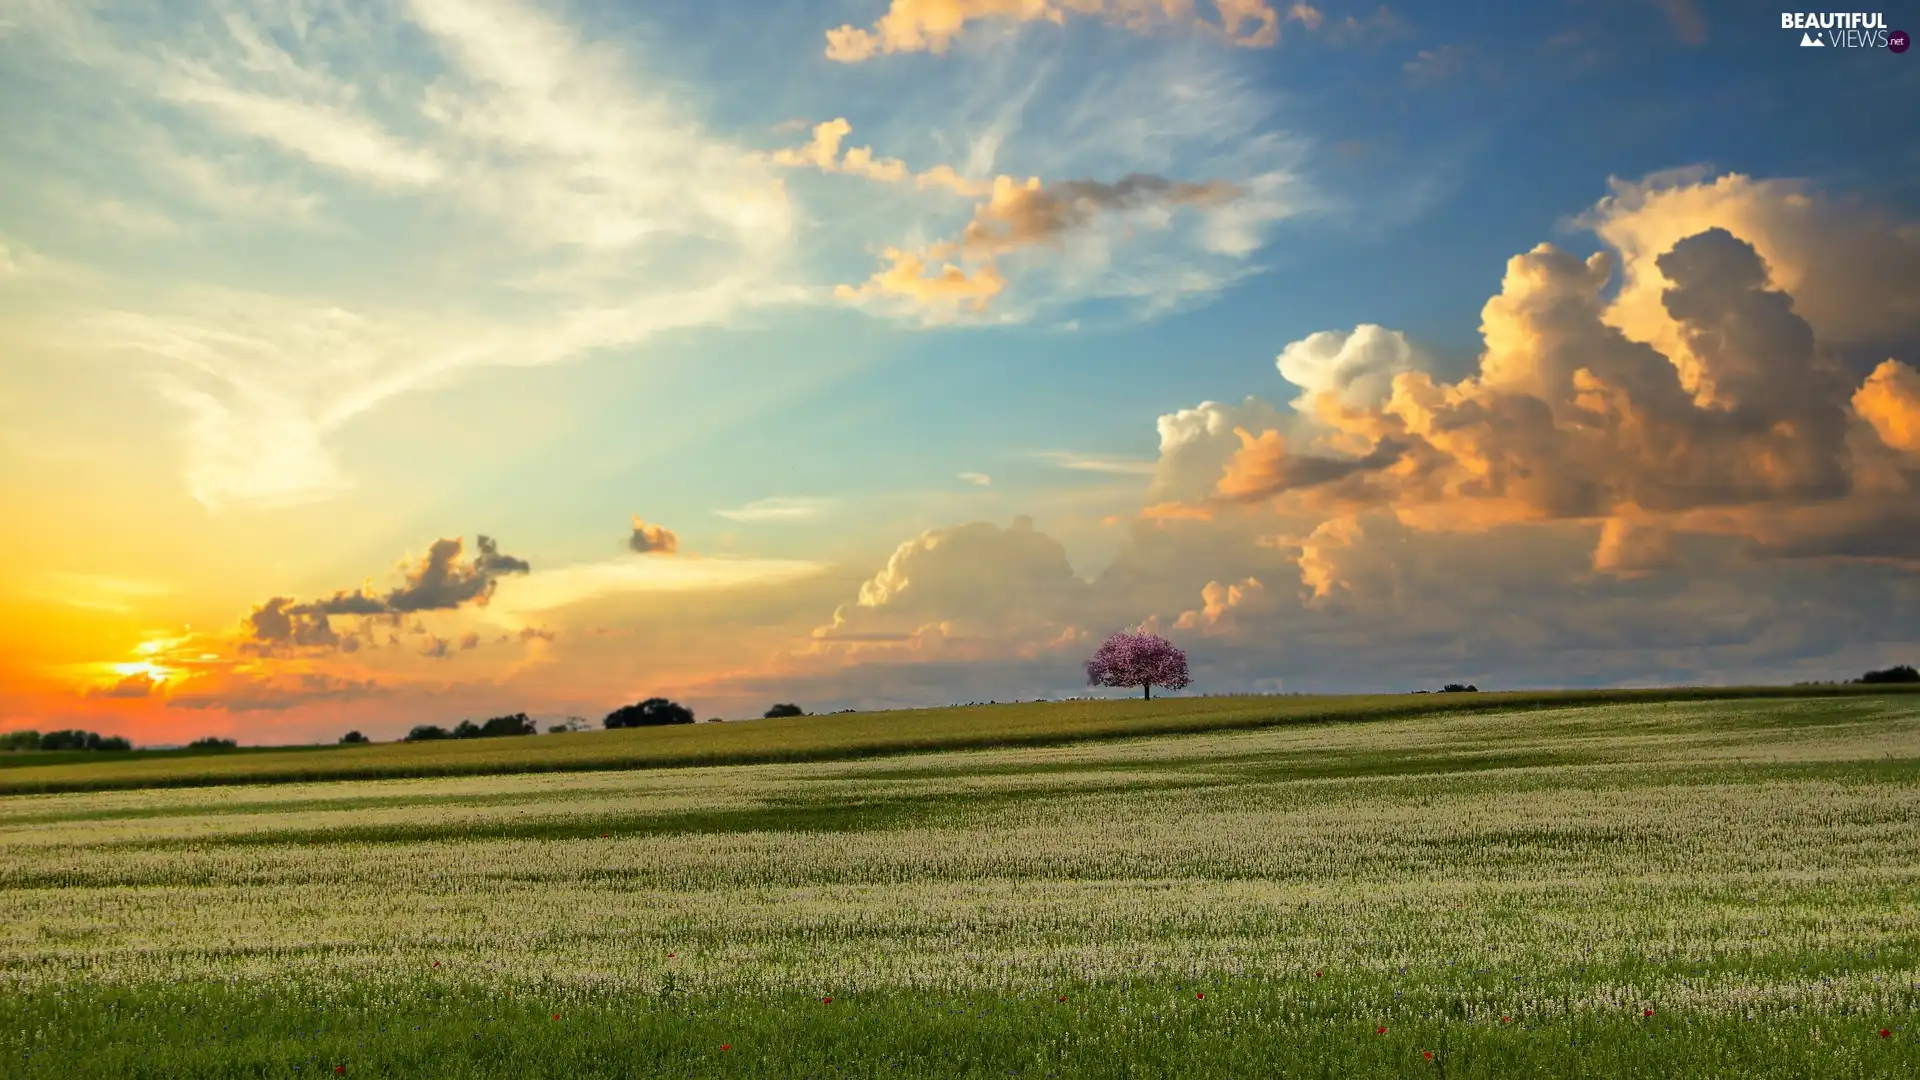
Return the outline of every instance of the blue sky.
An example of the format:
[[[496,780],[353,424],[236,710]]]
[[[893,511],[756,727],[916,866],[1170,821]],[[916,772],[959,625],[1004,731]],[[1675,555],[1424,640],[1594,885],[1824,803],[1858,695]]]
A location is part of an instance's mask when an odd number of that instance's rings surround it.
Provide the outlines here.
[[[1065,692],[1101,633],[1145,623],[1193,648],[1206,690],[1398,688],[1456,676],[1527,685],[1827,676],[1911,649],[1911,622],[1860,620],[1845,597],[1914,594],[1900,511],[1916,466],[1905,446],[1919,328],[1918,62],[1880,48],[1804,50],[1776,13],[1698,2],[1344,6],[1167,0],[701,5],[508,2],[111,4],[0,0],[0,499],[18,521],[0,599],[19,619],[0,720],[275,739],[404,726],[424,710],[606,710],[633,693],[676,692],[711,714],[748,715],[765,694],[859,707]],[[459,536],[469,569],[483,532],[532,565],[413,617],[326,614],[263,628],[266,607],[420,579],[433,541]],[[1649,348],[1686,402],[1651,419],[1624,341]],[[1720,322],[1663,307],[1676,242],[1719,229],[1691,249],[1691,290]],[[1732,283],[1790,299],[1814,344],[1799,339]],[[1499,576],[1465,609],[1452,584],[1486,557]],[[632,547],[635,517],[677,537],[672,552]],[[1554,414],[1549,430],[1518,440],[1532,408]],[[1819,594],[1791,635],[1769,624]],[[1635,638],[1676,621],[1695,636]]]

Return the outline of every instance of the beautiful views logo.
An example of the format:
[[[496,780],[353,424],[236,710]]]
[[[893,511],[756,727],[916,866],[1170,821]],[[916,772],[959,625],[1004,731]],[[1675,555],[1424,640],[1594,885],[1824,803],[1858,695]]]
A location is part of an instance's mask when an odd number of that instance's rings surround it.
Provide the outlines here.
[[[1905,31],[1889,30],[1883,13],[1849,12],[1786,12],[1781,15],[1781,28],[1802,31],[1801,47],[1881,48],[1897,53],[1905,52],[1911,41]]]

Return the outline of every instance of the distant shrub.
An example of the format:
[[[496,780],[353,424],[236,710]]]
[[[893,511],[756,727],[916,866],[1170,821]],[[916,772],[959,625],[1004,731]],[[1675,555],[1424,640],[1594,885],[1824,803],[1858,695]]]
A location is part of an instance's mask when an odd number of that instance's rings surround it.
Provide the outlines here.
[[[362,744],[366,744],[371,741],[368,737],[356,730],[347,733],[340,738],[339,743],[343,745]]]
[[[411,729],[403,740],[407,742],[439,740],[449,738],[450,734],[447,730],[437,725],[418,725]]]
[[[779,703],[772,706],[763,714],[764,718],[775,718],[794,717],[806,715],[804,711],[797,704],[787,703]]]
[[[194,740],[188,744],[187,748],[191,750],[224,750],[237,748],[237,742],[231,739],[209,736]]]
[[[552,724],[547,729],[548,733],[553,734],[584,731],[589,729],[589,725],[585,718],[577,716],[569,716],[565,721]]]
[[[607,715],[603,722],[606,729],[613,729],[695,723],[694,713],[684,706],[664,698],[654,697],[635,704],[624,706]]]
[[[1859,684],[1893,684],[1920,683],[1920,671],[1911,665],[1899,665],[1888,669],[1869,671],[1854,681]]]
[[[1444,686],[1440,692],[1445,693],[1467,693],[1478,692],[1477,686],[1470,684],[1449,683]]]

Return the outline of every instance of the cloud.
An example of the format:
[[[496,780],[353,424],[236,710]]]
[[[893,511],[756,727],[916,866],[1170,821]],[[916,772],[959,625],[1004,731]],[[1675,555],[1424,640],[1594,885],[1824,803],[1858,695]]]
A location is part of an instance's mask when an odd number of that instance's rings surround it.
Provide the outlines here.
[[[1057,468],[1078,471],[1120,475],[1152,475],[1156,466],[1152,461],[1108,455],[1066,451],[1038,451],[1033,456]]]
[[[1447,81],[1466,70],[1472,61],[1467,49],[1449,43],[1429,50],[1421,50],[1414,59],[1404,63],[1402,67],[1409,83],[1415,86],[1428,87]]]
[[[304,603],[287,597],[275,597],[250,612],[243,621],[242,651],[270,654],[296,650],[341,648],[344,640],[330,621],[333,616],[399,616],[403,614],[453,609],[467,604],[486,605],[502,577],[530,573],[528,562],[500,551],[493,538],[483,535],[476,537],[477,552],[470,561],[462,561],[463,545],[461,538],[436,540],[417,563],[401,562],[403,583],[380,595],[363,588]],[[348,651],[359,648],[357,641]]]
[[[910,308],[937,320],[943,313],[957,310],[984,311],[992,299],[1004,289],[1007,281],[991,263],[970,271],[952,263],[944,263],[935,271],[922,255],[896,248],[886,248],[881,256],[888,265],[858,286],[840,284],[835,287],[835,297],[848,303],[863,303],[871,300],[888,298],[907,301]]]
[[[321,278],[297,296],[213,281],[167,279],[135,292],[74,291],[68,317],[43,322],[39,344],[65,354],[139,361],[135,377],[178,408],[186,421],[186,486],[208,508],[288,505],[333,497],[354,484],[331,453],[340,430],[390,399],[485,366],[547,364],[646,341],[663,330],[718,324],[759,305],[803,301],[813,294],[788,282],[795,216],[774,169],[746,146],[714,134],[631,38],[615,50],[519,0],[419,0],[314,24],[300,6],[239,11],[211,1],[165,20],[103,19],[74,4],[25,8],[18,29],[55,92],[37,101],[48,120],[102,133],[88,148],[92,175],[156,174],[189,191],[216,215],[254,231],[286,224],[312,230],[313,215],[269,212],[270,207],[371,207],[365,216],[322,222],[348,242],[378,242],[404,287],[329,291]],[[419,64],[386,63],[383,42],[417,40]],[[396,214],[416,223],[408,245],[387,246],[383,223]],[[121,193],[74,186],[76,201],[108,212]]]
[[[180,685],[166,700],[167,707],[197,710],[216,709],[232,712],[281,711],[321,702],[341,702],[383,696],[392,691],[371,679],[359,680],[315,672],[304,672],[290,678],[240,674],[230,674],[192,679]]]
[[[1217,625],[1229,611],[1240,606],[1265,589],[1257,578],[1249,577],[1237,583],[1225,584],[1210,580],[1202,590],[1202,609],[1183,611],[1177,618],[1174,625],[1181,630]]]
[[[446,659],[450,657],[450,649],[451,643],[449,639],[435,635],[429,634],[427,642],[423,644],[419,651],[419,655],[427,658],[440,659]]]
[[[1679,365],[1683,384],[1709,401],[1713,391],[1662,298],[1668,283],[1656,260],[1683,239],[1716,225],[1752,245],[1767,267],[1773,287],[1793,297],[1793,308],[1822,341],[1842,345],[1910,344],[1920,337],[1920,223],[1902,222],[1871,206],[1826,195],[1795,179],[1758,179],[1734,172],[1712,177],[1703,167],[1657,173],[1638,180],[1610,179],[1611,193],[1569,223],[1592,231],[1619,256],[1620,288],[1605,318],[1635,340],[1646,342]]]
[[[503,587],[492,611],[507,617],[522,618],[609,597],[654,593],[679,593],[768,586],[810,577],[825,571],[824,565],[804,560],[710,557],[702,558],[682,557],[670,559],[622,559],[548,569],[533,577],[516,580]]]
[[[473,650],[480,645],[480,635],[475,631],[469,631],[462,635],[458,642],[458,647],[463,651]]]
[[[678,549],[678,536],[663,526],[648,525],[636,515],[632,520],[632,529],[628,542],[629,550],[643,554],[673,555]]]
[[[1217,22],[1200,17],[1192,0],[892,0],[889,10],[868,30],[847,24],[827,32],[826,57],[841,63],[860,63],[880,54],[929,52],[943,54],[968,23],[984,20],[1063,23],[1069,14],[1095,16],[1138,33],[1148,33],[1162,27],[1185,25],[1215,35],[1238,47],[1265,48],[1278,43],[1283,16],[1263,0],[1212,0]],[[1284,16],[1314,30],[1322,21],[1321,12],[1307,4],[1294,4]]]
[[[1605,294],[1618,260],[1610,250],[1582,259],[1545,243],[1509,262],[1502,290],[1482,311],[1484,347],[1477,372],[1453,385],[1436,380],[1402,337],[1376,327],[1304,339],[1282,351],[1281,372],[1305,390],[1289,423],[1232,425],[1238,443],[1213,486],[1219,499],[1272,500],[1274,512],[1331,519],[1379,508],[1422,530],[1482,530],[1509,523],[1578,520],[1600,524],[1591,568],[1629,578],[1675,563],[1683,534],[1744,536],[1764,555],[1920,559],[1920,540],[1898,541],[1900,516],[1882,509],[1910,498],[1919,475],[1909,458],[1918,375],[1896,360],[1859,382],[1837,364],[1754,244],[1717,224],[1677,238],[1611,301]],[[1220,450],[1225,420],[1174,426],[1190,443]],[[1654,327],[1684,360],[1623,332],[1621,324]],[[1655,274],[1659,283],[1660,321],[1637,308]],[[1660,191],[1660,198],[1690,203],[1676,188],[1616,184],[1616,191]],[[1823,312],[1829,325],[1858,327],[1857,313],[1841,307]],[[1690,201],[1709,222],[1724,210],[1724,198]],[[1867,290],[1858,299],[1870,311],[1892,301],[1883,291]],[[1608,202],[1591,220],[1606,228],[1623,220]],[[1725,196],[1724,181],[1694,187]],[[1646,228],[1613,231],[1637,241]]]
[[[1077,604],[1089,586],[1076,576],[1059,541],[1035,530],[1030,517],[1018,516],[1005,528],[986,521],[930,530],[899,545],[884,568],[861,586],[855,601],[838,606],[830,623],[813,630],[814,648],[819,651],[903,648],[913,650],[958,646],[971,639],[992,640],[998,647],[1057,635],[1056,618]]]
[[[1400,373],[1426,369],[1429,365],[1403,334],[1373,324],[1362,324],[1350,332],[1322,331],[1288,345],[1276,359],[1280,375],[1303,391],[1292,403],[1296,411],[1311,412],[1321,395],[1330,395],[1341,407],[1363,409],[1379,406],[1390,396],[1393,380]]]
[[[1280,414],[1268,403],[1249,395],[1238,407],[1209,401],[1160,416],[1157,421],[1160,447],[1159,460],[1150,467],[1153,480],[1146,495],[1150,502],[1200,502],[1213,492],[1242,444],[1236,431],[1267,431],[1281,424]]]
[[[911,178],[905,163],[895,158],[878,159],[869,147],[852,147],[841,153],[840,144],[851,131],[851,124],[842,117],[818,124],[813,128],[811,141],[801,147],[776,151],[772,156],[773,163],[789,166],[811,166],[826,172],[837,172],[889,183],[901,183]],[[957,185],[959,180],[950,167],[941,166],[940,181],[929,180],[925,187],[950,179]]]
[[[84,697],[98,699],[142,699],[155,696],[155,681],[145,672],[128,675],[106,687],[89,687],[84,692]]]
[[[740,507],[715,511],[720,516],[733,521],[747,523],[808,520],[818,517],[831,506],[830,500],[811,497],[772,497],[751,502]]]
[[[995,178],[989,200],[979,205],[959,241],[960,251],[970,258],[988,258],[1024,247],[1055,242],[1068,233],[1086,228],[1098,214],[1136,211],[1151,207],[1218,206],[1239,196],[1239,188],[1223,181],[1181,182],[1150,174],[1130,174],[1113,183],[1078,179],[1045,185],[1037,177],[1020,184],[1005,176]]]
[[[991,476],[978,472],[963,472],[958,474],[957,478],[964,482],[982,487],[990,487],[992,483]]]
[[[1854,411],[1871,425],[1875,433],[1886,446],[1910,454],[1920,454],[1920,372],[1898,361],[1890,359],[1877,366],[1850,401]]]

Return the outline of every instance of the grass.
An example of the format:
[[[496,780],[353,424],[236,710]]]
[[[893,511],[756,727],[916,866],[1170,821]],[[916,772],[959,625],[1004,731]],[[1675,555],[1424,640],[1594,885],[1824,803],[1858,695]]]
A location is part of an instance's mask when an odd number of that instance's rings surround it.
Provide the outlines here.
[[[136,751],[128,754],[78,754],[42,764],[0,753],[0,795],[140,788],[607,770],[831,760],[993,746],[1045,746],[1082,741],[1462,712],[1495,711],[1562,705],[1775,698],[1886,696],[1898,689],[1840,685],[1823,687],[1674,688],[1643,690],[1526,691],[1472,694],[1213,697],[1046,702],[817,716],[542,736],[328,747],[250,748],[243,752]]]
[[[15,1077],[379,1077],[470,1079],[501,1077],[1896,1077],[1920,1071],[1920,698],[1881,692],[1839,696],[1623,703],[1437,714],[805,763],[65,793],[0,798],[0,1075]]]

